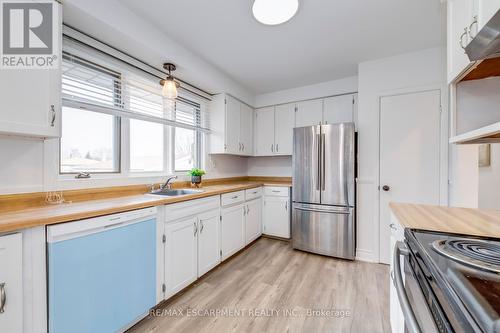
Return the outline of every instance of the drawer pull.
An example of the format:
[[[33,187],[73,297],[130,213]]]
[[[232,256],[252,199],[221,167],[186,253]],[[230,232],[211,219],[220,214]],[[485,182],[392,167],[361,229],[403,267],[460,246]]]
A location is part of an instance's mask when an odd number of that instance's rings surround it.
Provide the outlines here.
[[[276,190],[271,191],[274,193],[279,193],[282,191]]]
[[[232,197],[230,198],[232,199],[237,199],[240,197],[237,195]]]

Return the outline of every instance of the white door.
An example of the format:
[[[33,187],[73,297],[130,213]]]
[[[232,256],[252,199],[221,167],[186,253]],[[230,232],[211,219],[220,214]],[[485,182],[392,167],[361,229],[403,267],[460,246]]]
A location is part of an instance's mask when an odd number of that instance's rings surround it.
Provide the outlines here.
[[[240,116],[241,114],[240,125],[240,135],[241,149],[241,153],[248,156],[253,155],[253,123],[254,113],[253,109],[246,105],[241,103],[241,109]]]
[[[248,244],[259,237],[262,233],[262,202],[261,197],[257,199],[246,202],[246,207],[245,230],[245,244]]]
[[[240,119],[241,121],[240,112],[240,102],[228,95],[226,95],[226,108],[225,141],[225,152],[231,154],[241,154],[240,129]]]
[[[0,303],[0,332],[23,332],[23,288],[22,284],[23,278],[22,265],[23,267],[22,252],[22,233],[14,234],[0,237],[0,294],[5,294],[5,302],[3,305],[0,297]]]
[[[226,259],[244,247],[245,243],[244,216],[245,212],[244,208],[247,207],[243,204],[242,204],[228,208],[223,208],[221,211],[221,242],[222,260]]]
[[[321,99],[314,100],[304,101],[297,103],[297,110],[295,118],[295,127],[303,127],[321,124],[323,115],[323,100]]]
[[[166,238],[165,253],[165,262],[166,298],[168,298],[177,292],[181,290],[196,280],[197,276],[197,217],[191,217],[172,223],[167,223],[165,227]]]
[[[254,140],[255,156],[267,156],[274,155],[274,142],[275,120],[275,116],[274,107],[264,107],[266,108],[257,109],[255,113]]]
[[[275,155],[292,155],[293,145],[293,131],[295,120],[295,104],[287,104],[283,105],[279,105],[275,107]]]
[[[473,0],[448,0],[447,5],[447,48],[448,84],[463,71],[470,63],[470,61],[464,51],[463,46],[466,46],[470,40],[466,29],[467,29],[472,22],[473,4]]]
[[[404,202],[428,204],[439,204],[440,192],[440,90],[434,90],[384,97],[380,101],[380,222],[380,262],[389,264],[390,252],[390,231],[389,202]]]
[[[323,120],[325,124],[332,124],[346,122],[354,122],[354,95],[343,95],[341,96],[337,96],[324,99],[324,105]]]
[[[198,278],[220,263],[220,229],[219,224],[220,214],[220,210],[218,209],[198,215]]]
[[[264,197],[263,214],[263,219],[264,231],[263,233],[267,235],[285,238],[290,238],[290,205],[288,197]]]

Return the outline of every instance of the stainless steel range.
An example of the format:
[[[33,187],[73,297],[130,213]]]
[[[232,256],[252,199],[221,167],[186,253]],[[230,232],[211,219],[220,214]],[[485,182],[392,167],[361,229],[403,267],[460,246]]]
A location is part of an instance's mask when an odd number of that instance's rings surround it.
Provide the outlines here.
[[[429,232],[405,230],[405,242],[399,242],[395,248],[394,267],[394,280],[405,319],[406,327],[409,332],[477,332],[500,333],[500,240]],[[404,255],[404,287],[402,282],[403,277],[397,273],[401,254]]]

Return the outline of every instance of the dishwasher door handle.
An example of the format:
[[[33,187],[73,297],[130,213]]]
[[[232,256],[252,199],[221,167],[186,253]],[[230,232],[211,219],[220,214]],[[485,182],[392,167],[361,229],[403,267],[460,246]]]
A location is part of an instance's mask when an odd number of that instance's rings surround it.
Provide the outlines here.
[[[402,312],[403,312],[405,320],[405,325],[410,333],[420,333],[422,332],[408,298],[403,281],[401,270],[400,257],[401,255],[408,256],[409,254],[409,250],[403,241],[397,241],[394,248],[394,257],[393,259],[394,269],[392,273],[393,281],[398,297]]]

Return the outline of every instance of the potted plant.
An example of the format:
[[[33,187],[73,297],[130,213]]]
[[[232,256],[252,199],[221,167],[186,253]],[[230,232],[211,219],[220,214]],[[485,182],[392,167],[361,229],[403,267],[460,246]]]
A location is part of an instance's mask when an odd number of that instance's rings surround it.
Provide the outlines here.
[[[191,177],[191,183],[198,187],[202,180],[202,176],[206,173],[204,170],[196,168],[192,168],[188,173]]]

